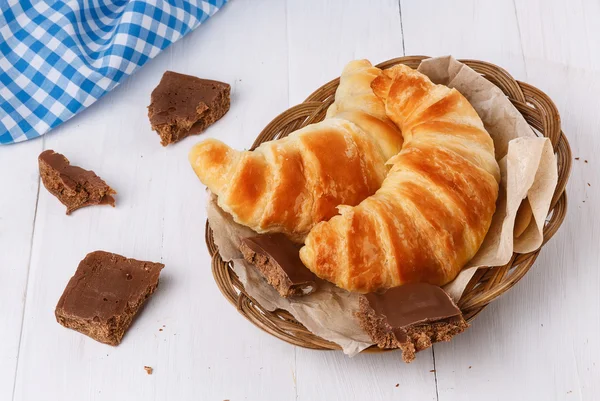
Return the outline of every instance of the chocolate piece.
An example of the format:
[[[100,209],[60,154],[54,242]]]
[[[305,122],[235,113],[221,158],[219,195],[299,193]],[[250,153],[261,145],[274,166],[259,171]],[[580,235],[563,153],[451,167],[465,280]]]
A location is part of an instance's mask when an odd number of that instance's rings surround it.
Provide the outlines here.
[[[38,160],[41,179],[46,189],[67,207],[67,215],[77,209],[91,205],[108,204],[114,207],[116,202],[113,196],[116,192],[111,188],[99,177],[92,171],[85,170],[79,167],[71,165],[68,159],[64,156],[51,150],[46,150],[39,155]]]
[[[242,239],[240,249],[246,261],[257,267],[269,284],[273,286],[279,293],[283,297],[307,295],[313,292],[316,288],[315,275],[300,261],[299,252],[301,246],[291,241],[284,234],[268,234]]]
[[[100,342],[115,346],[119,344],[122,338],[141,306],[157,287],[160,273],[164,266],[163,264],[135,260],[103,251],[96,251],[87,255],[80,263],[75,274],[70,280],[63,293],[56,307],[55,314],[57,321],[62,325],[80,332]]]
[[[209,126],[221,118],[230,108],[230,85],[222,82],[203,79],[170,71],[166,71],[159,84],[153,91],[151,95],[151,103],[148,107],[148,114],[152,127],[161,137],[161,144],[165,146],[177,142],[190,135],[200,134]]]
[[[433,342],[449,341],[453,336],[462,332],[469,326],[463,318],[461,311],[444,290],[437,286],[424,283],[412,283],[390,289],[381,294],[373,293],[362,295],[359,301],[359,311],[357,315],[360,325],[380,348],[401,348],[403,352],[403,358],[405,362],[411,362],[415,357],[415,353],[431,346]]]

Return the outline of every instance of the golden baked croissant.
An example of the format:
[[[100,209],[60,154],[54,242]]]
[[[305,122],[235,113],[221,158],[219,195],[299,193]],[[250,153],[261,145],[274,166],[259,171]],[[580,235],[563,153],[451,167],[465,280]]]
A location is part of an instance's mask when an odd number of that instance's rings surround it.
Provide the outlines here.
[[[344,289],[366,293],[397,286],[409,282],[425,282],[437,285],[443,285],[454,279],[464,264],[474,256],[489,229],[498,192],[499,168],[494,156],[494,145],[482,122],[470,104],[457,90],[434,84],[424,75],[401,64],[385,71],[371,83],[375,94],[385,101],[387,115],[402,129],[404,140],[403,150],[388,162],[392,167],[379,190],[356,206],[339,206],[340,213],[328,221],[317,224],[310,232],[300,253],[303,263],[316,274]]]
[[[337,213],[336,208],[339,204],[356,205],[379,188],[388,170],[384,163],[401,149],[402,139],[401,132],[386,116],[384,103],[374,95],[370,85],[372,81],[381,72],[365,60],[350,63],[342,75],[335,102],[328,111],[328,118],[321,122],[304,127],[285,138],[264,143],[253,151],[236,151],[218,140],[210,139],[199,143],[190,152],[189,159],[198,177],[218,198],[218,205],[233,216],[234,220],[259,232],[282,232],[301,242],[310,229],[320,221],[328,219]]]

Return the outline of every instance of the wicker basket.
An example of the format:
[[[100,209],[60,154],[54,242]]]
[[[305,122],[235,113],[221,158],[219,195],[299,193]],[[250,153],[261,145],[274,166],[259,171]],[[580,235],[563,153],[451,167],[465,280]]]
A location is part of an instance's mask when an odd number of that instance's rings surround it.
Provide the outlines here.
[[[542,247],[556,232],[566,216],[567,202],[565,188],[568,179],[572,161],[569,143],[561,130],[559,114],[555,105],[548,96],[533,86],[516,80],[503,69],[490,63],[473,60],[459,60],[481,74],[503,91],[538,135],[548,137],[551,141],[558,160],[558,183],[550,207],[544,230],[544,239]],[[206,242],[212,258],[212,270],[215,281],[223,294],[238,310],[248,320],[263,330],[289,343],[311,349],[332,350],[341,349],[338,345],[325,340],[311,333],[285,310],[266,311],[246,293],[243,286],[229,265],[222,260],[213,241],[211,229],[207,221],[206,228]],[[458,304],[467,320],[471,321],[492,301],[515,285],[527,272],[538,256],[541,249],[525,254],[515,253],[507,265],[478,270],[466,288]],[[286,136],[292,132],[309,124],[323,120],[327,109],[332,103],[340,78],[333,80],[319,88],[302,103],[289,109],[278,116],[262,131],[253,144],[252,150],[261,143]],[[399,64],[403,64],[416,69],[422,60],[428,58],[423,56],[412,56],[393,59],[383,62],[377,66],[383,69]],[[371,347],[366,351],[379,351],[377,347]]]

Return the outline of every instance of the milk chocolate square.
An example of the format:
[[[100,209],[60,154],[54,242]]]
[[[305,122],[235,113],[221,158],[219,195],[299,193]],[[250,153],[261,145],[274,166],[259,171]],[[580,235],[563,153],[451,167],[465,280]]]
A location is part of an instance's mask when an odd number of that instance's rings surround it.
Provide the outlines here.
[[[113,196],[116,192],[111,188],[98,176],[92,171],[85,170],[79,167],[71,165],[68,159],[64,156],[51,150],[46,150],[39,155],[38,159],[40,175],[42,182],[48,191],[67,207],[66,215],[80,208],[92,205],[108,204],[114,207],[116,202]]]
[[[104,251],[96,251],[87,255],[80,263],[75,274],[70,280],[63,293],[56,307],[55,314],[57,321],[62,325],[80,332],[100,342],[115,346],[120,343],[126,331],[140,308],[157,287],[160,273],[164,266],[163,264],[135,260]]]
[[[163,146],[178,142],[188,136],[199,134],[212,124],[218,120],[230,109],[230,85],[222,82],[203,79],[192,76],[166,71],[159,84],[153,91],[151,95],[151,103],[148,107],[148,114],[152,127],[159,135]]]
[[[368,333],[372,341],[382,348],[401,348],[404,362],[410,362],[415,359],[415,353],[429,347],[435,342],[448,341],[454,336],[464,331],[469,325],[464,319],[460,310],[444,290],[437,286],[424,283],[411,283],[392,288],[383,293],[371,293],[360,296],[358,317],[360,326]]]

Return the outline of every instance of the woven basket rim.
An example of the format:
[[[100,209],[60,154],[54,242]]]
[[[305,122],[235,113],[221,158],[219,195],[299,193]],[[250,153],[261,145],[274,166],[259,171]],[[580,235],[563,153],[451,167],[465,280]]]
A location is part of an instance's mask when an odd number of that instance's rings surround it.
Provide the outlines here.
[[[539,249],[525,254],[514,253],[510,261],[505,265],[478,270],[470,281],[458,303],[466,320],[470,322],[491,302],[514,286],[530,269],[543,247],[557,231],[566,216],[567,205],[566,186],[570,173],[572,158],[568,141],[561,129],[559,113],[554,103],[545,93],[531,85],[514,79],[507,71],[500,67],[485,61],[463,59],[458,60],[472,68],[501,89],[533,129],[536,134],[550,139],[557,158],[558,170],[558,182],[553,196],[543,232],[544,239]],[[288,312],[284,310],[268,311],[249,296],[229,264],[222,260],[213,241],[210,224],[206,221],[205,240],[212,258],[212,270],[215,281],[224,297],[237,308],[239,313],[260,329],[289,343],[311,349],[328,350],[340,350],[339,346],[311,333]],[[290,133],[309,124],[323,120],[328,107],[332,103],[339,81],[339,77],[323,85],[307,97],[305,101],[288,109],[272,120],[256,138],[251,150],[264,142],[286,136]],[[398,64],[403,64],[415,69],[427,56],[407,56],[387,60],[376,65],[380,68],[385,69]],[[385,352],[374,346],[362,352]]]

